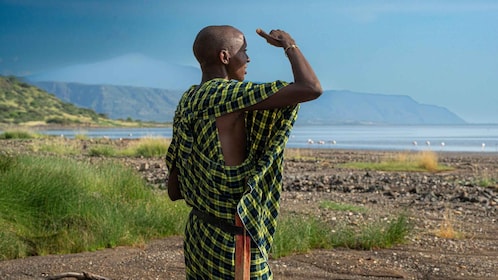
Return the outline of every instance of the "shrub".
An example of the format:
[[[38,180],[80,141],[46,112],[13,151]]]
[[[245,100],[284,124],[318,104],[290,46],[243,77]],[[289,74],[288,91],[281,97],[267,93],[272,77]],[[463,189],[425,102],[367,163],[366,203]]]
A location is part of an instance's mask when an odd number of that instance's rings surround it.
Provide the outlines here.
[[[32,132],[31,132],[24,130],[13,130],[11,131],[4,131],[4,132],[0,134],[0,139],[31,139],[40,137],[40,136]]]

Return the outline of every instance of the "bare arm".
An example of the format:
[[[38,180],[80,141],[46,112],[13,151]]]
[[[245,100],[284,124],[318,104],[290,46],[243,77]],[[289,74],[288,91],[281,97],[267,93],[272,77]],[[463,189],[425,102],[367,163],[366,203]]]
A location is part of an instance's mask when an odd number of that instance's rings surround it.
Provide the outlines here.
[[[172,201],[183,199],[183,197],[180,192],[179,188],[178,173],[179,172],[177,167],[173,166],[169,173],[167,187],[168,191],[168,195]]]
[[[289,59],[292,68],[294,79],[294,83],[287,86],[281,89],[275,94],[267,99],[248,108],[251,110],[257,110],[278,108],[296,104],[312,100],[317,98],[321,95],[322,91],[321,85],[314,71],[309,63],[295,43],[294,39],[290,35],[284,31],[278,30],[272,30],[269,35],[259,28],[257,32],[260,36],[266,39],[268,43],[274,46],[284,48],[285,52]]]

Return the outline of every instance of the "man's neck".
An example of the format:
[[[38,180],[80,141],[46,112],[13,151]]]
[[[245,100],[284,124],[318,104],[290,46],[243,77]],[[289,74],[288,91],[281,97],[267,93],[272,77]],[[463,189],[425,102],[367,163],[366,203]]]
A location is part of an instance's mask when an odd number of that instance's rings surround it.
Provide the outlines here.
[[[201,81],[201,85],[202,84],[208,81],[215,79],[221,79],[230,80],[226,77],[213,76],[211,77],[204,77],[204,75]]]
[[[228,74],[224,65],[217,65],[209,68],[202,69],[202,77],[201,84],[210,80],[218,78],[229,80]]]

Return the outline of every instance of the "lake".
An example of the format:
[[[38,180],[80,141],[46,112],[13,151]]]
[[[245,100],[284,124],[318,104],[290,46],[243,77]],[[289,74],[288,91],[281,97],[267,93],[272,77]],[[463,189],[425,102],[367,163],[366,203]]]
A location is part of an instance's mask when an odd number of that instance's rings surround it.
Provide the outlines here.
[[[291,134],[287,147],[298,148],[322,148],[345,149],[390,150],[424,150],[445,151],[482,152],[498,152],[498,124],[482,125],[470,125],[339,125],[317,126],[295,126]],[[116,128],[114,129],[87,129],[41,130],[40,133],[51,135],[61,135],[72,139],[76,134],[85,135],[90,138],[100,138],[107,137],[112,139],[127,138],[160,137],[172,137],[172,128]]]

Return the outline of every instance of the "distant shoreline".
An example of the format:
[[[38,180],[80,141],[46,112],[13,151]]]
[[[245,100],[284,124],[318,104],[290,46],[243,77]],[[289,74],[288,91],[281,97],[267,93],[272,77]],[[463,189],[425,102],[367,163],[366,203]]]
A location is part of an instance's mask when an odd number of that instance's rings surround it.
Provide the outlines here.
[[[152,123],[131,123],[128,125],[122,125],[120,126],[112,125],[105,126],[107,125],[56,125],[52,124],[36,125],[18,125],[4,124],[0,124],[0,131],[19,130],[35,131],[42,130],[74,130],[97,129],[111,129],[134,128],[161,128],[172,127],[172,123],[160,123],[156,124]]]
[[[479,154],[483,153],[494,154],[498,153],[498,126],[479,126],[474,125],[456,126],[403,126],[399,125],[385,126],[329,126],[297,126],[292,130],[286,148],[295,148],[319,150],[323,149],[338,150],[361,150],[406,152],[421,151],[431,151],[439,153],[456,152],[466,152]],[[69,126],[56,125],[46,126],[9,126],[5,131],[18,129],[22,131],[67,138],[112,139],[129,139],[158,137],[165,138],[172,138],[172,124],[161,123],[136,126],[81,126],[77,125]]]

